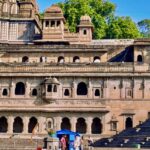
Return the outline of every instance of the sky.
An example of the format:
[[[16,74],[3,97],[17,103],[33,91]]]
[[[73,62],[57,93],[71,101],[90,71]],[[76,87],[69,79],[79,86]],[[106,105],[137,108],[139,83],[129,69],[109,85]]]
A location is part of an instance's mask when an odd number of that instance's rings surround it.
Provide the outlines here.
[[[117,7],[116,11],[116,15],[119,16],[129,16],[136,22],[140,21],[144,19],[150,19],[150,0],[109,0],[114,3],[115,3]],[[45,9],[53,4],[58,3],[56,2],[61,2],[64,0],[37,0],[37,1],[39,5],[40,11],[44,11]]]

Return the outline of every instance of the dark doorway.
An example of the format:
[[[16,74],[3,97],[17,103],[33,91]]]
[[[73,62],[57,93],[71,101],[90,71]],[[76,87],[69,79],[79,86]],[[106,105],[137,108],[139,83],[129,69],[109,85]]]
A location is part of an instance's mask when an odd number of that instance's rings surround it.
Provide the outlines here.
[[[87,129],[87,126],[84,118],[79,118],[77,121],[76,128],[76,132],[83,134],[85,134]]]
[[[26,56],[25,55],[22,59],[22,62],[26,63],[29,62],[29,58]]]
[[[68,118],[63,118],[62,121],[61,125],[61,129],[64,129],[71,130],[71,126],[70,121]]]
[[[18,118],[15,118],[13,125],[13,133],[22,133],[23,131],[23,122],[21,118],[20,117],[16,117]]]
[[[36,118],[34,117],[30,118],[30,119],[28,127],[28,132],[31,133],[33,132],[33,130],[37,124],[38,123]]]
[[[21,82],[20,82],[16,84],[15,93],[17,95],[24,95],[25,93],[25,84]]]
[[[137,62],[142,63],[143,61],[142,55],[138,55],[137,58]]]
[[[92,134],[101,134],[102,132],[102,124],[100,119],[99,118],[95,118],[93,119],[92,128]]]
[[[132,118],[128,117],[127,119],[126,117],[125,126],[126,129],[131,128],[133,127],[133,123]]]
[[[6,133],[8,128],[8,126],[7,119],[5,117],[1,117],[0,120],[0,133]]]
[[[78,84],[77,91],[77,95],[87,95],[87,90],[88,92],[87,85],[83,82],[82,82]]]

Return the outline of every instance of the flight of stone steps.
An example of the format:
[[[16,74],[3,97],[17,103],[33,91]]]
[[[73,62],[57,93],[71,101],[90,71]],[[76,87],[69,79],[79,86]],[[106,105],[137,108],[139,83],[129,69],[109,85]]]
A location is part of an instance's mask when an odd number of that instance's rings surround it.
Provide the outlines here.
[[[24,139],[1,139],[0,137],[0,150],[36,150],[38,146],[39,147],[42,147],[43,145],[43,140],[39,140],[38,138],[38,140]]]

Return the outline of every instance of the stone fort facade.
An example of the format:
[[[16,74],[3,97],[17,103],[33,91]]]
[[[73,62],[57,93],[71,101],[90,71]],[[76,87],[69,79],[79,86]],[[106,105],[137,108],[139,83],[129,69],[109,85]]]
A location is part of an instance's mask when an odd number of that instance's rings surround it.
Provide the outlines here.
[[[90,17],[86,15],[81,17],[79,25],[77,27],[77,33],[70,33],[65,24],[65,19],[62,11],[58,6],[54,5],[45,10],[43,18],[40,19],[37,5],[35,0],[0,0],[0,134],[2,138],[8,138],[14,134],[18,134],[21,137],[30,138],[33,129],[38,123],[38,136],[46,136],[48,127],[56,130],[67,129],[78,132],[84,135],[90,135],[94,138],[98,138],[112,135],[125,129],[137,125],[150,117],[150,70],[149,66],[150,58],[150,40],[141,39],[131,40],[92,40],[93,25]]]

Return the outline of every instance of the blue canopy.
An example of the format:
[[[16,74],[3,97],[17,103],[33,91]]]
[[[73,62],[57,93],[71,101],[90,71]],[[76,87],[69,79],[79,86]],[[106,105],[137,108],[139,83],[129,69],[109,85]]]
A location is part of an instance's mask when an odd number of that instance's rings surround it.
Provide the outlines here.
[[[79,133],[68,130],[64,129],[62,130],[60,130],[55,133],[58,135],[69,135],[80,136]]]

